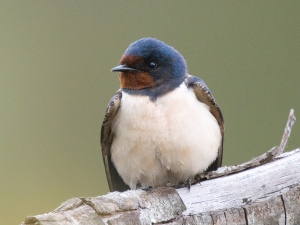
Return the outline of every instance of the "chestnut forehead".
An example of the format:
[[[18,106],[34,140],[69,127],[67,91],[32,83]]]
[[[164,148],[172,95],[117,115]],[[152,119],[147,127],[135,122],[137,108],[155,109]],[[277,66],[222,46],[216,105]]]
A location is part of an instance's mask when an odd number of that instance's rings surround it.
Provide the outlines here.
[[[135,64],[143,64],[144,61],[142,57],[134,55],[124,55],[121,57],[120,64],[124,64],[128,66]]]

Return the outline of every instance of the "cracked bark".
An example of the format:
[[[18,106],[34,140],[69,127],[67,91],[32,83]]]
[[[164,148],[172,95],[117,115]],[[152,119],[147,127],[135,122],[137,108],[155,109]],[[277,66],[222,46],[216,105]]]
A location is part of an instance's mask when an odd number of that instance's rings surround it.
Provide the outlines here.
[[[292,109],[279,147],[275,147],[266,153],[246,163],[237,166],[220,168],[216,171],[197,177],[205,180],[192,186],[190,192],[187,188],[175,189],[171,187],[155,188],[149,191],[140,190],[121,192],[113,192],[106,195],[94,197],[72,198],[63,203],[55,210],[46,214],[27,217],[22,225],[87,224],[91,225],[96,224],[167,224],[171,225],[184,224],[214,225],[227,224],[233,225],[288,224],[300,224],[300,149],[282,154],[295,119]]]

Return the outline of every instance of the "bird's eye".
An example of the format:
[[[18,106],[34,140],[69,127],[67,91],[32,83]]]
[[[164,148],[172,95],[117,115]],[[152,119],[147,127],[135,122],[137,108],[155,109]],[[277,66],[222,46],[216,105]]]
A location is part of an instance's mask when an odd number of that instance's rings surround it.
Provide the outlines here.
[[[153,61],[150,62],[146,65],[151,69],[156,69],[157,67],[157,63]]]

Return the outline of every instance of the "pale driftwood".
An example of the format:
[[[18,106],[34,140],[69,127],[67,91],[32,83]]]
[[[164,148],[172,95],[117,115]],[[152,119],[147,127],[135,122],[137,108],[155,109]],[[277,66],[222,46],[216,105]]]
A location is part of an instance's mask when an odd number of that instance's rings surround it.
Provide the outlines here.
[[[294,110],[292,109],[291,108],[289,115],[287,123],[285,128],[284,133],[282,137],[281,144],[280,142],[279,148],[278,155],[282,154],[284,150],[289,137],[291,132],[292,127],[296,120],[296,118],[294,114]]]
[[[136,190],[137,191],[115,192],[106,195],[90,198],[74,198],[65,202],[59,207],[52,212],[42,215],[27,217],[23,224],[39,224],[43,225],[68,224],[158,224],[162,223],[167,224],[201,224],[205,225],[230,224],[259,224],[300,224],[300,148],[291,152],[285,153],[276,158],[273,162],[251,169],[238,173],[216,179],[208,180],[192,186],[190,191],[186,188],[177,189],[169,188],[156,188],[150,191]]]
[[[190,191],[186,188],[176,189],[169,187],[153,189],[149,191],[140,190],[121,192],[115,192],[102,196],[87,198],[73,198],[63,203],[55,210],[46,214],[27,217],[22,224],[49,225],[68,224],[113,224],[186,224],[221,225],[228,224],[232,225],[269,224],[300,224],[300,148],[280,155],[283,150],[295,119],[292,110],[280,145],[272,149],[262,156],[241,165],[239,171],[235,170],[233,174],[221,177],[211,180],[207,180],[192,186]],[[229,168],[236,169],[233,167],[220,168],[221,173]]]

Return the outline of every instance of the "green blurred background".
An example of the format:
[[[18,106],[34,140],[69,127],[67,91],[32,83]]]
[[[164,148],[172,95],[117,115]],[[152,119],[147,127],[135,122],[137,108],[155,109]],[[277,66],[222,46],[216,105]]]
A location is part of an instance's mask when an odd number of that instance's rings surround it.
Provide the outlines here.
[[[300,94],[300,1],[115,1],[43,0],[11,1],[1,0],[0,5],[0,176],[0,224],[20,224],[26,216],[45,213],[54,209],[62,202],[72,197],[102,195],[108,192],[99,143],[99,133],[107,103],[119,86],[117,74],[109,72],[111,68],[117,65],[122,54],[131,42],[146,36],[155,37],[174,47],[183,54],[188,63],[189,73],[201,77],[211,89],[223,112],[226,128],[223,166],[241,163],[261,154],[274,146],[279,144],[290,108],[294,108],[296,116],[300,114],[299,98]],[[288,151],[300,146],[299,134],[300,125],[296,123],[288,144]]]

